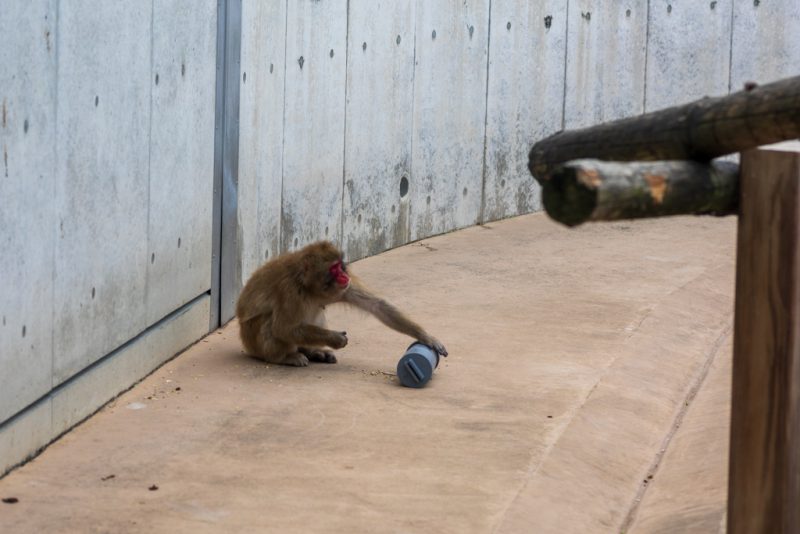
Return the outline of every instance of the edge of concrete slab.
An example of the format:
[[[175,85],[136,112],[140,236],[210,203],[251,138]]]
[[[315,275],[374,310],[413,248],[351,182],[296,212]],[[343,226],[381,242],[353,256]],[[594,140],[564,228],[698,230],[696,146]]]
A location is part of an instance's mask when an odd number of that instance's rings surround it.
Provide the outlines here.
[[[130,342],[29,406],[0,425],[0,478],[39,455],[51,444],[75,427],[93,415],[109,402],[132,387],[208,333],[208,321],[211,299],[208,294],[204,294],[161,321]]]
[[[732,303],[728,296],[709,290],[708,282],[718,276],[717,269],[705,272],[664,299],[637,325],[614,360],[538,465],[530,466],[531,473],[498,520],[496,533],[516,533],[535,523],[539,532],[561,532],[567,516],[573,532],[619,531],[632,523],[650,481],[693,399],[703,385],[710,368],[732,330]],[[594,450],[584,447],[587,438],[598,444]],[[706,324],[697,324],[694,318],[700,314],[706,318]]]

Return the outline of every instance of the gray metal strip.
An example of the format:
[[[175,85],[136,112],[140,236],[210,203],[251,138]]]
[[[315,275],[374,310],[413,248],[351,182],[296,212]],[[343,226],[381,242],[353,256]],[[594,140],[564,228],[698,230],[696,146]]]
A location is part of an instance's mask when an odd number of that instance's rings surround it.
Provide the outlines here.
[[[214,329],[231,319],[235,313],[235,304],[241,284],[241,265],[238,238],[237,206],[238,182],[239,106],[239,83],[241,40],[242,0],[218,0],[217,58],[214,177],[212,266],[211,309],[210,329]]]
[[[216,68],[215,119],[214,164],[213,178],[212,235],[211,303],[209,331],[213,330],[220,326],[220,253],[222,222],[222,187],[223,124],[224,110],[224,80],[225,34],[225,12],[226,0],[217,0],[217,35]]]

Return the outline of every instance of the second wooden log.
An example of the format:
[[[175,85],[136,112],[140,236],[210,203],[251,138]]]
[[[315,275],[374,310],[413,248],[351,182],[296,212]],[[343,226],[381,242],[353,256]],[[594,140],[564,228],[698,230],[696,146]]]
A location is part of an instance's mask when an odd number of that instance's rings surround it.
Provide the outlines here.
[[[574,226],[590,221],[606,221],[670,215],[704,214],[723,215],[737,212],[739,165],[722,161],[706,164],[688,161],[666,161],[625,163],[594,160],[574,160],[558,168],[543,185],[543,203],[549,217],[568,226]]]

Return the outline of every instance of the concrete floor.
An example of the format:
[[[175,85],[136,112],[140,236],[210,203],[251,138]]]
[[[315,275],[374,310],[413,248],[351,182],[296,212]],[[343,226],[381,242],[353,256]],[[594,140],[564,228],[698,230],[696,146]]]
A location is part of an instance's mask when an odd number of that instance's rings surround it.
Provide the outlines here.
[[[289,369],[252,360],[241,353],[235,322],[202,340],[50,447],[39,457],[0,480],[0,497],[17,497],[18,504],[0,504],[0,532],[315,533],[704,533],[724,530],[735,237],[735,218],[681,218],[594,225],[568,230],[537,214],[452,233],[357,262],[353,267],[366,283],[428,327],[451,351],[426,389],[401,388],[392,373],[409,340],[356,312],[329,313],[329,324],[349,331],[350,344],[339,352],[339,364]]]

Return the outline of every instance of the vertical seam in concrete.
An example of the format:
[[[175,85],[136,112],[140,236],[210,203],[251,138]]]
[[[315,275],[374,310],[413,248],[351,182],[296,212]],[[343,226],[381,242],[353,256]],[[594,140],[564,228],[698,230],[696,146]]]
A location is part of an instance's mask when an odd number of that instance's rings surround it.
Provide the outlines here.
[[[417,40],[417,19],[418,15],[419,1],[414,2],[413,50],[412,59],[412,78],[411,82],[412,88],[411,112],[412,116],[411,130],[409,134],[411,138],[410,147],[408,175],[409,179],[408,202],[408,213],[405,232],[405,240],[403,244],[411,242],[411,224],[414,206],[412,191],[415,186],[414,161],[414,147],[415,149],[414,134],[417,128],[416,119],[416,102],[415,98],[416,92],[416,78],[417,62],[416,58]],[[396,243],[395,246],[400,246]]]
[[[485,208],[487,179],[487,168],[488,134],[489,91],[490,75],[491,51],[491,31],[492,9],[492,1],[489,0],[488,9],[487,36],[486,59],[485,109],[484,124],[484,142],[483,153],[482,176],[481,201],[478,217],[478,223],[483,224],[486,219]]]
[[[149,85],[150,89],[148,126],[148,164],[147,177],[148,181],[147,196],[146,239],[145,263],[146,267],[145,272],[144,302],[145,318],[145,327],[149,326],[149,285],[149,275],[152,263],[147,261],[148,252],[152,254],[150,239],[151,192],[152,186],[152,169],[151,165],[152,155],[152,127],[154,88],[153,76],[154,74],[154,22],[155,0],[151,0],[150,53]]]
[[[347,139],[347,113],[348,105],[347,100],[349,57],[350,0],[346,1],[346,21],[345,44],[345,65],[344,98],[343,143],[342,185],[340,209],[339,242],[340,248],[344,250],[344,202],[346,173]]]
[[[644,75],[643,94],[643,104],[642,113],[647,113],[647,97],[649,57],[650,31],[650,18],[651,8],[650,4],[651,0],[648,0],[646,4],[646,21],[645,44],[645,53],[644,70],[643,77]]]
[[[51,342],[50,391],[54,387],[55,377],[55,336],[56,314],[55,292],[57,272],[56,265],[56,253],[60,236],[60,219],[57,207],[59,152],[58,148],[59,144],[55,141],[54,146],[53,179],[53,189],[52,198],[56,204],[55,215],[55,239],[53,243],[51,254],[52,261],[51,268],[51,297],[50,301],[51,311]],[[59,139],[58,132],[58,112],[60,49],[60,0],[56,0],[55,5],[56,9],[55,24],[55,77],[53,101],[54,113],[54,128],[55,140]],[[51,409],[50,413],[51,421],[51,429],[53,422],[53,414]]]
[[[564,57],[563,64],[564,62],[563,78],[562,105],[561,130],[563,131],[566,126],[565,122],[566,116],[566,106],[567,84],[567,72],[569,53],[569,25],[570,21],[569,14],[570,10],[569,8],[572,0],[568,0],[566,10],[565,35]]]
[[[286,0],[285,5],[284,40],[284,62],[283,85],[283,106],[281,138],[281,177],[280,214],[278,223],[279,227],[278,254],[284,251],[283,244],[284,196],[284,188],[285,174],[284,174],[286,154],[285,149],[286,123],[287,108],[286,103],[286,95],[288,66],[288,26],[289,0]]]
[[[733,53],[734,37],[735,5],[735,0],[731,0],[730,30],[729,51],[729,58],[728,89],[728,93],[730,94],[732,90],[732,85]]]

